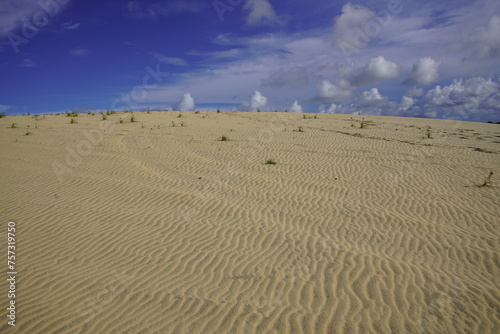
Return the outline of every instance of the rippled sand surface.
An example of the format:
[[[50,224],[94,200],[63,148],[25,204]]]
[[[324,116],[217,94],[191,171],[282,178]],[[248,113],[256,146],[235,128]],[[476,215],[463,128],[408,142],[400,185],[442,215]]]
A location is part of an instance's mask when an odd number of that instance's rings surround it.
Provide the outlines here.
[[[131,114],[116,113],[103,122],[101,115],[79,114],[74,125],[66,115],[8,117],[0,119],[1,157],[1,249],[5,260],[7,221],[17,222],[17,326],[7,326],[7,281],[0,280],[1,332],[12,333],[263,333],[500,333],[500,125],[411,118],[339,115],[306,115],[289,113],[205,112],[169,112],[133,113],[137,122],[130,122]],[[479,187],[492,171],[491,187]]]

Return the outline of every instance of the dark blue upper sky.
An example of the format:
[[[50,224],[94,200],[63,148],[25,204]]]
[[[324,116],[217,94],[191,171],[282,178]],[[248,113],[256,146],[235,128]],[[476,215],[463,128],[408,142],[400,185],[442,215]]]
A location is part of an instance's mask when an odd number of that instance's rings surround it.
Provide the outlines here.
[[[288,110],[298,112],[330,112],[446,118],[479,121],[500,121],[500,2],[492,0],[457,1],[365,0],[358,1],[304,0],[215,0],[93,1],[71,0],[2,0],[0,8],[0,112],[11,114],[61,112],[68,110],[172,108],[188,109],[261,110]]]

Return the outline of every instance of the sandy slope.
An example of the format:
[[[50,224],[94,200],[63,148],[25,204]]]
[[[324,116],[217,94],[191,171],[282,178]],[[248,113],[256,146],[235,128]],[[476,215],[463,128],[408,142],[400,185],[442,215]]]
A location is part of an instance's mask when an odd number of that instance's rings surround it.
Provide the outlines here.
[[[1,333],[449,333],[500,333],[500,206],[500,126],[492,124],[366,116],[368,128],[359,129],[361,116],[318,115],[318,119],[302,119],[302,114],[280,113],[202,113],[155,112],[134,114],[139,122],[129,123],[130,114],[113,114],[103,123],[101,115],[80,115],[73,125],[65,115],[39,117],[38,121],[28,115],[0,119],[1,157],[0,248],[5,259],[7,221],[17,222],[18,244],[17,327],[6,326],[7,284],[3,278],[0,285]],[[478,188],[490,171],[494,172],[492,188]],[[426,138],[426,127],[431,126],[431,138]],[[272,157],[277,165],[263,164]],[[33,134],[25,136],[27,124]],[[14,121],[20,127],[9,128]]]

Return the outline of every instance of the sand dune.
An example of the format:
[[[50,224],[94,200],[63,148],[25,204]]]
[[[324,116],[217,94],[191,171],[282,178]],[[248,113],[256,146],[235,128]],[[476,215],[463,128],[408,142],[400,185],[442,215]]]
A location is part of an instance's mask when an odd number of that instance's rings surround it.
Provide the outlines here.
[[[73,125],[67,115],[11,116],[0,119],[1,157],[1,228],[7,230],[7,222],[16,221],[18,243],[17,326],[9,326],[4,314],[0,330],[13,333],[464,333],[500,333],[500,206],[500,129],[499,125],[439,120],[369,116],[318,115],[316,119],[293,113],[249,113],[181,112],[135,112],[137,123],[130,122],[130,114],[120,113],[108,116],[80,114]],[[1,305],[6,315],[8,285],[4,278],[0,285]],[[479,187],[491,170],[494,174],[491,187]],[[6,258],[6,237],[0,243]],[[359,127],[364,116],[366,128]],[[272,158],[277,164],[264,164]]]

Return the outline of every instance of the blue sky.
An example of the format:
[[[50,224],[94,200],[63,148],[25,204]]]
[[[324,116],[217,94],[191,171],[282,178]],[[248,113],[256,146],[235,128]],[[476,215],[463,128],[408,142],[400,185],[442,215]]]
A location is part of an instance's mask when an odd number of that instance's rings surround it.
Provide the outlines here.
[[[475,121],[500,121],[500,0],[453,1],[380,0],[344,1],[320,0],[220,0],[164,1],[3,0],[0,9],[0,112],[11,114],[63,112],[68,110],[87,111],[106,109],[135,110],[174,108],[188,110],[246,110],[353,113],[455,119]]]

